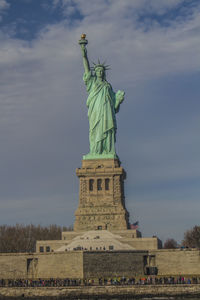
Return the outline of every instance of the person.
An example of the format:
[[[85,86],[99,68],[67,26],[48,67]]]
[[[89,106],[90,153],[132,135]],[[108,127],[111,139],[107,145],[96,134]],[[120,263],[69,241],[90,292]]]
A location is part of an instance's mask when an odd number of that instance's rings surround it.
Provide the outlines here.
[[[106,77],[106,71],[109,67],[104,64],[100,63],[100,61],[91,68],[89,62],[87,55],[87,50],[84,43],[80,43],[82,52],[83,59],[84,71],[83,79],[87,88],[88,96],[86,104],[88,108],[89,130],[90,151],[89,154],[84,156],[85,159],[96,158],[117,158],[115,147],[116,137],[117,124],[116,126],[116,118],[115,114],[119,111],[120,105],[123,102],[125,93],[119,90],[117,93],[114,92],[110,83],[107,82]]]

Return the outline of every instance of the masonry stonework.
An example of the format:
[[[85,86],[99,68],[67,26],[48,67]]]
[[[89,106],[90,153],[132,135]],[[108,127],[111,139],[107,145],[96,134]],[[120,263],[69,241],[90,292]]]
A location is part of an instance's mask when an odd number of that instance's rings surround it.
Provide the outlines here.
[[[107,278],[112,277],[117,275],[121,277],[123,276],[128,277],[139,276],[137,274],[144,275],[144,261],[145,253],[147,256],[147,252],[141,251],[129,252],[131,251],[120,251],[116,252],[101,252],[97,253],[93,252],[85,252],[83,255],[83,262],[84,278],[96,278],[98,273],[99,278]]]
[[[61,278],[84,279],[96,278],[98,280],[99,277],[108,278],[118,276],[136,277],[137,278],[147,274],[147,269],[151,267],[156,268],[158,276],[200,276],[200,250],[195,249],[191,250],[187,249],[183,250],[178,249],[172,250],[162,250],[144,251],[76,251],[52,253],[15,254],[0,254],[0,279],[37,279],[41,278],[45,279],[54,278]]]
[[[200,250],[198,249],[160,249],[162,250],[149,251],[149,255],[153,257],[155,257],[155,259],[152,263],[156,266],[158,271],[158,275],[162,276],[171,275],[181,275],[185,274],[190,275],[200,275]]]
[[[125,207],[124,190],[124,186],[125,172],[121,166],[118,159],[101,159],[97,160],[93,159],[94,160],[82,160],[82,168],[77,169],[76,173],[80,180],[79,197],[79,206],[75,213],[76,220],[75,218],[74,231],[83,231],[103,229],[106,230],[126,230],[129,226],[129,215]]]
[[[42,253],[34,254],[36,253],[28,254],[24,254],[20,253],[16,254],[0,254],[0,279],[20,279],[27,278],[25,279],[46,278],[83,278],[83,267],[82,269],[83,261],[83,251],[74,251],[76,252],[58,253]]]

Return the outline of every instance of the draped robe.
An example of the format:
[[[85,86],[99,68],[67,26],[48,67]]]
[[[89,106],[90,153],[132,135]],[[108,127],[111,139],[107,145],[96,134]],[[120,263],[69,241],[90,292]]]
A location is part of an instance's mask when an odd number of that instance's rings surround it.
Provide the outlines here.
[[[116,105],[116,98],[111,85],[105,80],[101,81],[97,81],[97,78],[90,72],[84,74],[83,79],[86,85],[87,91],[89,95],[87,101],[88,112],[89,126],[90,150],[90,154],[115,154],[115,136],[117,127],[115,113],[118,112],[119,105]]]

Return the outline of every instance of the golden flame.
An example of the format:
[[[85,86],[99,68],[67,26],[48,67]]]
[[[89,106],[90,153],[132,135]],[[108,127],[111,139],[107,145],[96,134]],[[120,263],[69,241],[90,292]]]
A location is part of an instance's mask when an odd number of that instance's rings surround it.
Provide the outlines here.
[[[85,39],[86,38],[86,34],[82,34],[81,37],[81,39]]]

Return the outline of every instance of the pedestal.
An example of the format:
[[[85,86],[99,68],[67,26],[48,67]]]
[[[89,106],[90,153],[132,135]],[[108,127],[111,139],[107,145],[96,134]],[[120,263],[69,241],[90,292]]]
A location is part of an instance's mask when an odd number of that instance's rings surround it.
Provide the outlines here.
[[[75,213],[74,231],[103,230],[126,230],[129,226],[129,215],[125,207],[124,190],[124,186],[125,172],[122,168],[118,159],[99,159],[97,160],[94,159],[90,160],[82,160],[82,168],[77,169],[76,173],[80,180],[79,203],[78,208]]]

